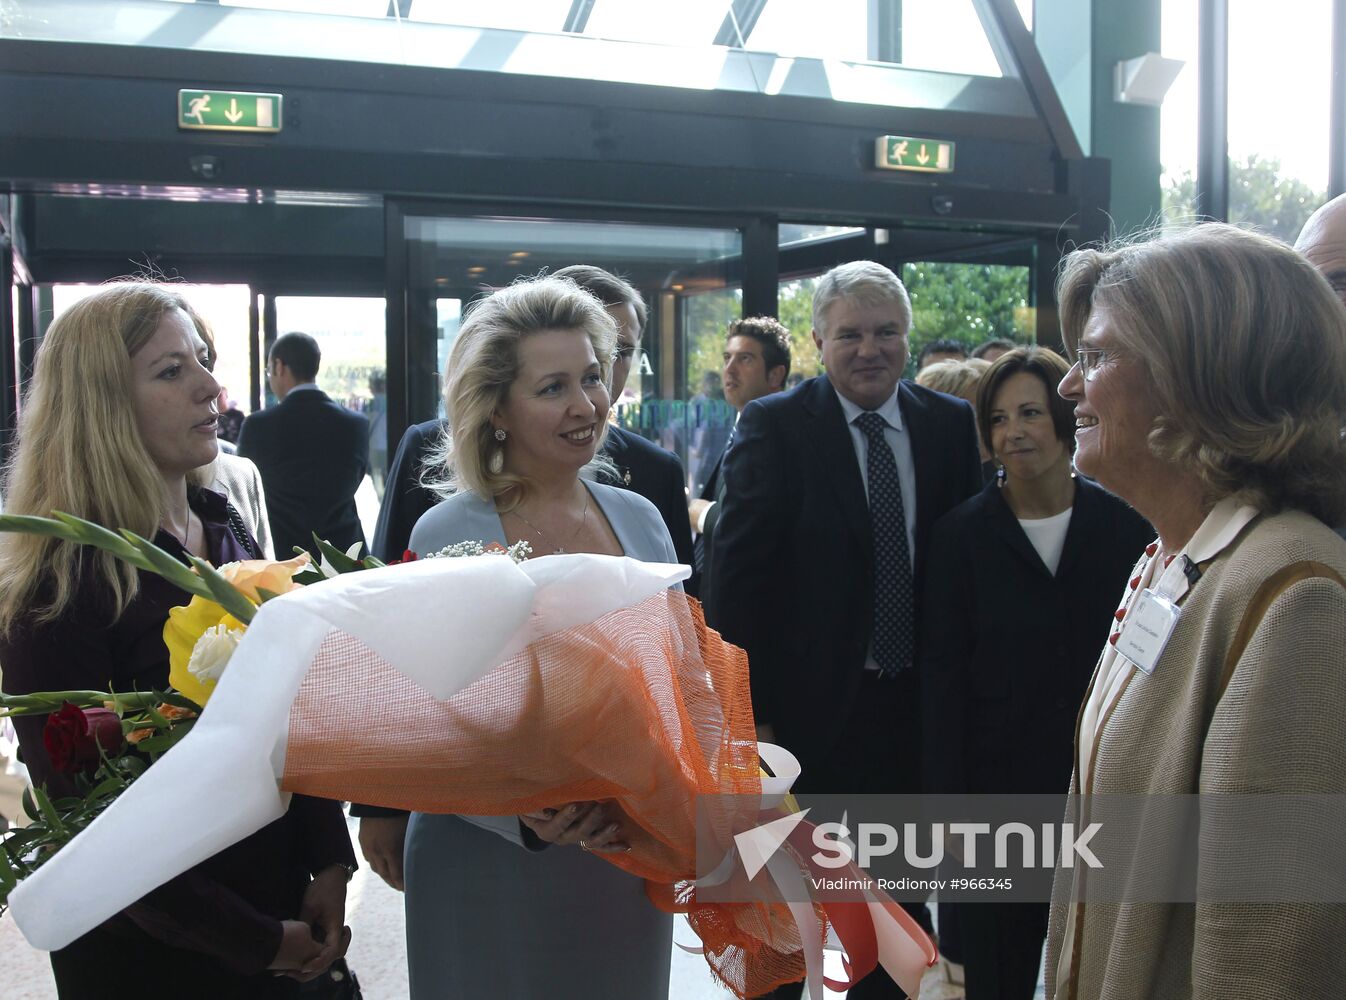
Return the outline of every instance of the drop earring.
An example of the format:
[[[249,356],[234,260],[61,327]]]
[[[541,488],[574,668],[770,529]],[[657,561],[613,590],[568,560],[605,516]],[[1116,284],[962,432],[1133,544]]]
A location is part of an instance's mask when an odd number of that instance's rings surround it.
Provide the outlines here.
[[[497,427],[494,431],[494,437],[496,441],[502,443],[492,453],[489,459],[488,464],[489,471],[494,475],[498,475],[503,471],[504,461],[504,450],[503,443],[507,437],[507,432],[503,429]]]

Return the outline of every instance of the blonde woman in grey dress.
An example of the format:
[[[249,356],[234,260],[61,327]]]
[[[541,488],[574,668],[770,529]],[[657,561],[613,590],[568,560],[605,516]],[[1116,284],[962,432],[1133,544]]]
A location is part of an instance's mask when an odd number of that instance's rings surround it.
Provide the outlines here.
[[[605,382],[615,343],[615,324],[599,301],[568,280],[551,277],[519,282],[481,302],[465,322],[451,354],[444,392],[452,434],[439,458],[454,494],[423,516],[412,531],[411,548],[421,555],[460,541],[529,543],[535,556],[564,552],[587,552],[675,563],[673,544],[655,507],[637,494],[585,481],[579,475],[598,455],[610,403]],[[526,816],[480,817],[414,814],[407,829],[404,865],[411,995],[418,1000],[489,997],[513,1000],[618,997],[628,1000],[667,1000],[672,920],[648,902],[642,881],[594,855],[626,850],[622,830],[599,803],[573,803]]]

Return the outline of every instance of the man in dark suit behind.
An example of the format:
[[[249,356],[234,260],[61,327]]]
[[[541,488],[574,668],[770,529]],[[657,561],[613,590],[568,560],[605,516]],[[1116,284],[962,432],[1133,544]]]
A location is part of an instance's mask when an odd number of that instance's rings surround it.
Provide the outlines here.
[[[904,286],[889,269],[872,262],[852,262],[833,269],[821,278],[814,296],[813,335],[828,372],[785,393],[761,397],[744,408],[722,470],[727,487],[717,532],[712,619],[725,638],[748,651],[758,735],[793,750],[804,767],[799,790],[838,793],[915,793],[920,791],[920,717],[914,658],[919,637],[917,595],[924,548],[933,521],[982,487],[974,418],[967,403],[900,380],[907,362],[911,309]],[[903,996],[893,983],[879,973],[868,977],[851,992],[852,1000]],[[908,906],[928,926],[924,905]]]
[[[740,414],[748,403],[764,395],[781,391],[790,370],[789,331],[775,318],[763,316],[753,316],[735,321],[729,325],[723,356],[723,390],[725,400]],[[715,621],[710,616],[715,560],[715,533],[725,493],[725,481],[722,471],[724,456],[723,451],[717,459],[700,497],[689,502],[689,521],[693,532],[698,580],[698,595],[706,609],[709,623],[713,626]],[[724,453],[732,443],[735,431],[731,430]]]
[[[282,559],[290,556],[295,545],[313,551],[313,532],[344,551],[357,542],[365,542],[354,499],[355,493],[369,469],[369,424],[365,417],[336,405],[315,383],[320,361],[318,342],[305,333],[289,333],[275,340],[268,358],[268,380],[279,404],[252,414],[245,419],[239,439],[238,454],[253,461],[261,471],[276,553]]]

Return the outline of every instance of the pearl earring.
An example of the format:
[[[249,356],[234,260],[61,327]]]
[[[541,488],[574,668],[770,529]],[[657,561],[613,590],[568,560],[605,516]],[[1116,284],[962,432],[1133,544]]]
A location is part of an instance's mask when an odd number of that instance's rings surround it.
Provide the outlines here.
[[[494,475],[498,475],[503,471],[504,461],[504,451],[503,444],[493,451],[489,459],[488,464],[489,471]],[[501,428],[494,429],[494,437],[497,442],[503,443],[507,437],[507,432]]]

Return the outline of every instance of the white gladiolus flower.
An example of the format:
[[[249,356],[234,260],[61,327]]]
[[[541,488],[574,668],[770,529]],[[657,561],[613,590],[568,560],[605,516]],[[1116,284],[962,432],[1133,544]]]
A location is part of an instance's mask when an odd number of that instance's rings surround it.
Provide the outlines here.
[[[223,624],[218,624],[205,630],[194,646],[188,665],[188,671],[202,683],[219,679],[227,665],[245,630],[230,628]]]

